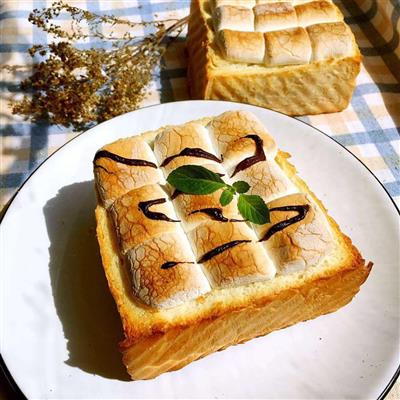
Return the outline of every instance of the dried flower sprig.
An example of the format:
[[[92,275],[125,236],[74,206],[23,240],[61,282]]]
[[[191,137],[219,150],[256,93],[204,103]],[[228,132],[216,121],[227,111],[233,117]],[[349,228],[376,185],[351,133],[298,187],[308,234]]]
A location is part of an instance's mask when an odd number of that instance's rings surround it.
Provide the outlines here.
[[[188,19],[147,22],[133,22],[110,15],[101,16],[69,5],[61,1],[55,1],[51,7],[39,10],[35,9],[29,16],[29,21],[46,32],[61,40],[47,45],[34,45],[29,50],[30,57],[41,56],[45,60],[34,64],[32,75],[21,82],[21,89],[27,93],[21,101],[12,104],[12,111],[34,121],[46,121],[52,124],[58,124],[80,130],[88,128],[96,123],[104,121],[121,114],[136,109],[146,94],[154,69],[159,63],[165,51],[168,39],[172,40],[180,34]],[[76,41],[96,37],[101,43],[112,41],[111,49],[98,48],[78,49]],[[119,36],[112,31],[108,34],[103,34],[101,28],[105,24],[126,26],[127,31]],[[54,22],[62,12],[68,13],[71,19],[70,30],[66,31]],[[144,25],[154,27],[154,32],[142,38],[134,34],[134,30]],[[86,34],[81,26],[84,21],[90,29]]]

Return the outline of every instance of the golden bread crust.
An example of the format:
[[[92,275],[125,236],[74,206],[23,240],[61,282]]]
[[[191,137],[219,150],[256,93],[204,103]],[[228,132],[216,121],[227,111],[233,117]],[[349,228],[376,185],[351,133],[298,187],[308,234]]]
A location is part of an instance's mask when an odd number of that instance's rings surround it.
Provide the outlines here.
[[[166,371],[178,370],[193,361],[214,352],[291,325],[303,321],[328,313],[333,312],[347,304],[359,290],[360,285],[366,280],[371,269],[371,264],[367,265],[356,265],[332,276],[315,280],[300,287],[283,291],[262,305],[256,305],[215,318],[205,319],[185,328],[174,328],[163,334],[156,334],[142,339],[131,346],[123,349],[123,360],[132,379],[151,379]]]

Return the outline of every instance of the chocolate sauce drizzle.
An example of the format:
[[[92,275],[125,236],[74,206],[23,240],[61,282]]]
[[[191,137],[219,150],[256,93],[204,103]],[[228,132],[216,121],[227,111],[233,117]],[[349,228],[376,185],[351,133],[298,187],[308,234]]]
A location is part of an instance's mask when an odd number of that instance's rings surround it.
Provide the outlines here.
[[[250,240],[236,240],[234,241],[228,242],[209,251],[202,256],[198,261],[198,263],[202,263],[207,261],[216,256],[227,250],[236,246],[242,243],[247,243],[252,241]]]
[[[221,160],[219,159],[214,155],[200,148],[185,148],[179,153],[175,155],[170,156],[165,159],[160,166],[164,167],[167,165],[176,158],[178,157],[185,156],[189,156],[199,158],[204,158],[208,159],[221,163]]]
[[[170,218],[166,215],[160,212],[153,212],[149,210],[150,207],[157,204],[162,204],[166,202],[166,198],[159,198],[161,199],[157,199],[141,202],[139,202],[138,207],[143,213],[147,218],[155,220],[161,220],[169,222],[180,222],[180,220],[174,220]]]
[[[298,215],[288,219],[280,222],[271,226],[264,236],[258,241],[265,241],[269,239],[272,235],[286,228],[287,227],[304,219],[310,207],[309,205],[297,205],[293,206],[285,206],[272,208],[269,210],[270,212],[277,211],[294,211],[298,213]]]
[[[201,209],[190,212],[189,215],[190,215],[198,213],[203,213],[209,216],[211,219],[222,222],[244,222],[244,220],[233,219],[229,219],[224,216],[221,208],[203,208],[205,209]]]
[[[123,157],[113,153],[106,150],[99,150],[95,155],[93,162],[94,164],[98,159],[103,158],[108,158],[119,163],[125,164],[131,166],[139,166],[157,168],[157,165],[152,162],[144,160],[138,159],[131,159]],[[100,166],[95,164],[95,168]]]
[[[169,269],[179,264],[184,264],[182,263],[190,264],[194,264],[194,262],[182,261],[179,262],[175,261],[170,261],[166,262],[161,265],[161,269]]]
[[[108,170],[104,167],[100,165],[94,165],[95,170],[96,168],[104,170],[106,173],[111,174],[112,174],[112,172]]]
[[[255,143],[256,147],[255,154],[252,156],[246,158],[237,164],[233,173],[231,176],[232,177],[242,170],[246,169],[255,164],[258,162],[266,160],[266,157],[263,148],[263,141],[258,135],[254,135],[253,134],[245,136],[245,138],[249,138],[253,140]]]

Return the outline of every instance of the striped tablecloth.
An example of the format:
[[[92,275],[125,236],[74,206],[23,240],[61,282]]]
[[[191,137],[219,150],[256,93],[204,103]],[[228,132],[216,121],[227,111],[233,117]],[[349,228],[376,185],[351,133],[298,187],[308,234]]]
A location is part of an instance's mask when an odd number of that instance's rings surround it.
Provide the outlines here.
[[[399,42],[400,20],[400,0],[343,0],[338,3],[353,31],[364,57],[361,71],[351,104],[344,112],[300,118],[330,135],[354,154],[373,172],[396,202],[400,205],[400,46]],[[0,158],[0,211],[33,170],[58,148],[77,134],[69,130],[43,124],[32,124],[12,115],[7,103],[11,99],[20,96],[18,82],[23,76],[1,70],[0,120],[1,130]],[[51,39],[30,24],[27,18],[32,9],[50,5],[51,1],[39,0],[2,0],[0,7],[0,29],[1,34],[0,55],[0,64],[27,64],[32,61],[25,51],[33,44],[41,44]],[[108,13],[135,20],[161,19],[186,16],[189,10],[189,0],[97,0],[77,1],[69,0],[70,4],[99,13]],[[185,76],[186,70],[185,42],[183,37],[170,47],[163,61],[163,68],[156,73],[144,105],[188,99]],[[400,399],[399,386],[391,396]]]

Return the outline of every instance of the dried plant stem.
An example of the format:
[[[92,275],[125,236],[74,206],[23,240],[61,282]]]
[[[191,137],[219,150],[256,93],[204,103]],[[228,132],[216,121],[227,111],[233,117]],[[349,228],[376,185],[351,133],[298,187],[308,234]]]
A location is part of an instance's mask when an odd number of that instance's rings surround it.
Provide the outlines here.
[[[47,33],[63,41],[33,46],[28,51],[32,57],[43,57],[42,61],[26,67],[33,68],[32,75],[21,82],[21,89],[27,93],[21,101],[12,104],[13,112],[33,121],[45,121],[81,130],[113,117],[137,108],[145,95],[155,67],[159,63],[167,45],[181,33],[187,22],[187,18],[148,22],[133,22],[110,15],[102,16],[69,5],[61,1],[56,1],[48,8],[32,11],[28,20]],[[112,49],[94,48],[83,50],[77,48],[76,41],[89,38],[97,38],[101,42],[112,41]],[[126,26],[127,31],[119,37],[113,32],[104,36],[100,27],[105,24]],[[70,31],[67,32],[55,23],[61,12],[68,12],[71,18]],[[134,36],[133,32],[137,26],[153,26],[155,32],[143,37]],[[89,33],[83,33],[82,24],[84,20],[90,28]],[[22,66],[2,66],[9,71],[16,71]]]

